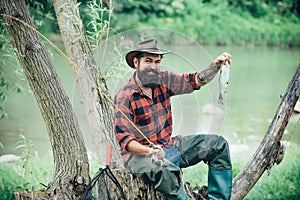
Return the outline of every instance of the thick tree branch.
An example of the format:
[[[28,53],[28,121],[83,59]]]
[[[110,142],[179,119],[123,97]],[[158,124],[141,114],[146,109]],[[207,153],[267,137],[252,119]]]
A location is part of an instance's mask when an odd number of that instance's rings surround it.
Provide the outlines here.
[[[89,44],[84,26],[80,14],[79,8],[76,0],[53,0],[54,7],[61,32],[64,45],[68,55],[72,61],[73,69],[77,79],[76,83],[82,100],[90,130],[95,147],[100,160],[104,162],[104,157],[103,157],[107,145],[114,144],[114,159],[120,159],[117,148],[113,127],[113,121],[112,106],[106,98],[112,98],[108,95],[109,93],[105,81],[101,74],[100,69],[96,64],[94,56]]]

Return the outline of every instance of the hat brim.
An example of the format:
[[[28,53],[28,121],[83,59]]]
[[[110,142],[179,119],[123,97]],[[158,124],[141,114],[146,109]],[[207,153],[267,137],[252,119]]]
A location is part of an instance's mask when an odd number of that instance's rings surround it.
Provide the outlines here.
[[[168,51],[152,51],[144,50],[146,51],[140,50],[136,50],[128,52],[125,58],[126,58],[126,61],[128,65],[132,68],[135,68],[133,61],[133,58],[139,54],[140,53],[145,53],[159,55],[163,55],[169,53]]]

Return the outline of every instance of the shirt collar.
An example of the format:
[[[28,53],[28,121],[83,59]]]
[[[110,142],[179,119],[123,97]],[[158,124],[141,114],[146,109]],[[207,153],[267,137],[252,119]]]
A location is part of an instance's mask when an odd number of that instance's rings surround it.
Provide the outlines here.
[[[129,81],[129,85],[131,86],[131,90],[132,94],[135,93],[142,93],[142,89],[140,87],[137,83],[135,79],[136,73],[136,71],[132,76],[130,80]]]

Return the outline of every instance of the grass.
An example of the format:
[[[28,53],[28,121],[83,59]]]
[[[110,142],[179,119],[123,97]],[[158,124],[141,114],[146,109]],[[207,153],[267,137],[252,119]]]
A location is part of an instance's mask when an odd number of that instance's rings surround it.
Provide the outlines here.
[[[22,190],[22,176],[16,172],[18,170],[15,168],[19,166],[15,166],[11,163],[0,164],[0,187],[1,199],[10,200],[10,199],[14,199],[14,192],[17,191]]]
[[[265,172],[244,199],[247,200],[265,199],[279,200],[296,199],[300,199],[300,190],[299,192],[300,184],[300,148],[295,145],[290,145],[286,150],[285,156],[282,162],[278,165],[274,165],[269,174]],[[190,182],[192,186],[199,185],[207,185],[207,166],[203,164],[199,164],[190,168],[184,169],[184,175],[185,181]],[[247,161],[244,153],[243,158],[233,158],[233,177],[235,177],[244,166]],[[249,160],[251,155],[249,155]]]
[[[274,165],[269,174],[265,173],[263,175],[251,190],[245,198],[246,200],[265,199],[300,199],[300,190],[299,192],[300,184],[300,148],[295,145],[292,145],[287,148],[284,159],[280,165]],[[45,189],[45,186],[51,181],[53,170],[53,164],[49,160],[50,155],[45,157],[36,156],[32,157],[27,164],[26,179],[24,176],[24,161],[22,160],[17,162],[5,163],[0,164],[0,189],[1,199],[6,200],[14,199],[14,192],[24,190],[39,189]],[[198,164],[198,165],[185,169],[184,170],[184,180],[190,182],[192,186],[199,185],[207,185],[207,166],[204,164]],[[236,176],[246,163],[247,160],[238,157],[233,157],[233,176]],[[96,162],[94,162],[92,168],[98,168]],[[247,156],[250,158],[251,155]]]
[[[35,156],[30,158],[30,159],[25,161],[21,159],[17,162],[9,162],[0,164],[0,200],[7,200],[14,199],[14,192],[25,190],[30,191],[33,189],[45,189],[48,184],[51,180],[53,172],[53,162],[48,162],[53,160],[48,158],[53,156],[49,156],[41,157],[35,154]]]
[[[300,164],[299,166],[300,160],[300,147],[292,146],[287,148],[284,159],[281,164],[275,166],[271,169],[269,177],[265,172],[259,180],[254,187],[248,194],[245,199],[278,199],[282,200],[293,199],[300,199],[300,190],[299,192],[300,184]]]

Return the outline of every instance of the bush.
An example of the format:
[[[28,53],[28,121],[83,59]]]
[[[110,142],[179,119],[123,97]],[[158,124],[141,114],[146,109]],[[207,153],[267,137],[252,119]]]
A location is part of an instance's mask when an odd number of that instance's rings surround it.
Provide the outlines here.
[[[299,34],[300,36],[300,22],[299,17],[292,13],[285,15],[279,15],[277,11],[275,6],[269,5],[259,0],[253,1],[242,1],[238,4],[224,1],[203,1],[207,3],[196,1],[185,1],[177,0],[176,3],[181,6],[175,6],[168,1],[156,1],[157,5],[174,11],[162,12],[163,11],[154,12],[152,6],[144,4],[141,9],[141,5],[130,9],[121,8],[114,13],[116,19],[113,23],[113,27],[118,31],[123,31],[135,28],[144,27],[162,27],[183,33],[205,45],[230,45],[265,46],[296,47],[300,47]],[[140,12],[146,8],[147,12]],[[128,0],[128,3],[135,4]]]

